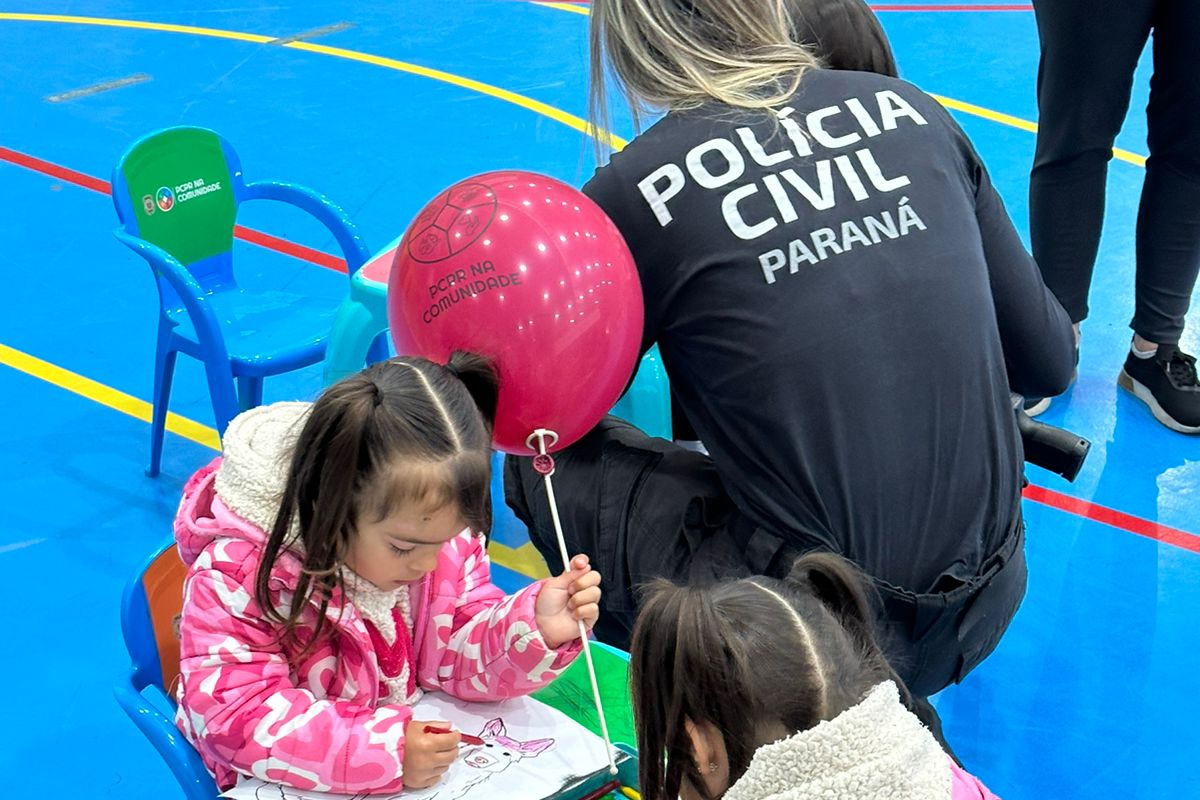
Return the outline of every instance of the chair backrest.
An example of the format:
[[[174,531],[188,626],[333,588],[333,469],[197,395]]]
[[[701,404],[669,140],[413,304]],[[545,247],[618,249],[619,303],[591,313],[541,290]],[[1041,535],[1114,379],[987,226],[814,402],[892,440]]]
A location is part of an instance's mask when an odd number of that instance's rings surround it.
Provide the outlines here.
[[[213,800],[219,793],[197,750],[179,732],[171,718],[174,705],[173,686],[179,676],[179,645],[178,622],[183,603],[183,585],[187,570],[172,543],[159,550],[127,584],[122,598],[121,615],[122,630],[133,668],[114,688],[115,697],[132,721],[163,759],[181,786],[185,800]]]
[[[180,651],[178,625],[183,603],[183,586],[187,568],[172,543],[157,553],[140,573],[132,578],[125,588],[121,613],[122,631],[132,662],[137,691],[154,684],[171,697],[173,685],[179,674]]]
[[[112,196],[120,222],[126,232],[162,248],[184,264],[205,289],[231,281],[230,262],[237,208],[244,191],[241,163],[229,143],[213,131],[204,128],[181,126],[164,129],[148,135],[133,143],[120,158],[113,175]]]
[[[631,384],[610,412],[634,425],[650,436],[671,440],[673,432],[672,428],[670,384],[656,344],[642,358]]]

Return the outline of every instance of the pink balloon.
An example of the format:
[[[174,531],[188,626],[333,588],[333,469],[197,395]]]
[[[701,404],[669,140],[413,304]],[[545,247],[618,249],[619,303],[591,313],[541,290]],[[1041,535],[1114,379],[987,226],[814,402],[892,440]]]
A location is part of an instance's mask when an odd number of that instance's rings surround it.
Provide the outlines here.
[[[444,363],[455,349],[471,351],[494,359],[501,381],[494,438],[495,448],[513,454],[532,455],[525,442],[536,429],[547,429],[559,434],[551,452],[577,441],[599,421],[621,395],[633,373],[639,353],[643,323],[641,287],[632,256],[614,224],[597,205],[574,188],[552,178],[528,172],[498,171],[465,179],[442,193],[425,207],[406,231],[393,264],[388,288],[389,326],[398,353],[420,355]]]

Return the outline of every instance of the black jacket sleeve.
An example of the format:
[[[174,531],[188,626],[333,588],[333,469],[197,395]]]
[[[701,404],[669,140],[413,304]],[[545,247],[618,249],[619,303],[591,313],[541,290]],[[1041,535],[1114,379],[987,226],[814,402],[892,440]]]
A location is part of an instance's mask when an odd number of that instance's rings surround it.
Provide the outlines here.
[[[1071,323],[1065,311],[1044,283],[1035,261],[1025,249],[984,166],[976,156],[973,166],[975,184],[976,216],[983,245],[1000,336],[1011,390],[1026,396],[1047,397],[1061,394],[1069,385],[1075,366],[1075,341]]]
[[[958,155],[968,186],[974,193],[976,219],[986,261],[991,292],[1011,391],[1030,397],[1051,397],[1062,393],[1068,387],[1075,369],[1075,339],[1070,319],[1058,301],[1045,285],[1036,263],[1024,246],[980,157],[964,131],[940,103],[926,95],[922,107],[945,126],[953,148]]]

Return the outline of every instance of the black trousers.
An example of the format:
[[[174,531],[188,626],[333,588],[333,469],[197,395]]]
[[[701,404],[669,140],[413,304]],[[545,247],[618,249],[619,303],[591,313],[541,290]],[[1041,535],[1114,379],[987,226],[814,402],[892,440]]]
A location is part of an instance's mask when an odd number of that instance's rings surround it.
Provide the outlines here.
[[[1088,315],[1088,296],[1104,216],[1106,176],[1112,145],[1126,115],[1136,63],[1152,31],[1154,68],[1148,109],[1148,157],[1137,222],[1135,314],[1130,326],[1148,341],[1178,344],[1200,264],[1200,4],[1196,0],[1033,0],[1042,51],[1037,85],[1040,120],[1030,190],[1032,250],[1047,284],[1076,323]]]
[[[658,578],[693,584],[758,574],[783,577],[797,556],[809,548],[800,536],[784,538],[750,524],[733,506],[708,457],[650,437],[621,420],[609,416],[578,443],[555,455],[554,487],[569,553],[587,553],[605,580],[601,614],[594,633],[602,641],[627,649],[638,606],[639,590]],[[878,614],[881,643],[891,663],[916,698],[924,698],[961,679],[994,649],[1024,596],[1026,577],[1023,526],[1019,523],[973,579],[942,592],[923,594],[875,580],[882,601]],[[531,540],[554,573],[563,569],[541,474],[534,472],[529,458],[507,457],[504,473],[506,502],[529,529]]]

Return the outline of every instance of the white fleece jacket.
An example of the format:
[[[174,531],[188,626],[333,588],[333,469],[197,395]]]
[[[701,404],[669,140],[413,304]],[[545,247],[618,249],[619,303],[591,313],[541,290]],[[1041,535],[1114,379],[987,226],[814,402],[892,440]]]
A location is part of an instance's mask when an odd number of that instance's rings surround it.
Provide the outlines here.
[[[724,800],[952,800],[952,764],[933,736],[900,701],[896,685],[889,681],[875,686],[860,703],[818,726],[757,750],[746,773],[724,794]]]

